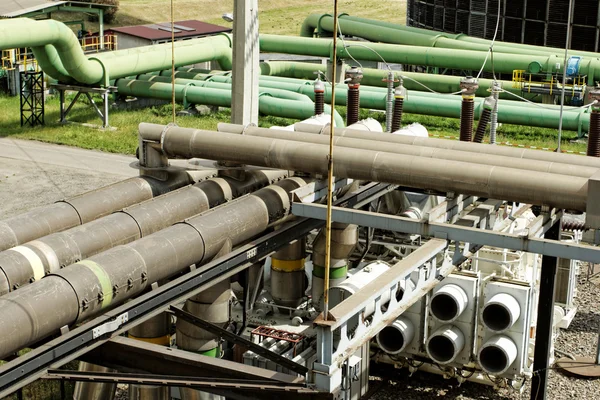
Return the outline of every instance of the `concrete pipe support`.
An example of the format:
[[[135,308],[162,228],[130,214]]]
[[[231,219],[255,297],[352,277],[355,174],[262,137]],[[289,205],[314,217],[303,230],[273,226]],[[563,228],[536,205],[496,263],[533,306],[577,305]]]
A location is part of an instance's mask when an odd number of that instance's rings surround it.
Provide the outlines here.
[[[158,231],[232,199],[251,192],[287,176],[287,172],[277,170],[247,171],[241,181],[225,176],[211,179],[177,190],[88,223],[62,232],[52,234],[9,250],[0,253],[0,296],[42,278],[47,274],[57,272],[61,268],[119,245],[128,243]]]
[[[516,344],[507,336],[501,335],[497,335],[488,340],[481,348],[479,352],[479,361],[483,370],[492,375],[500,375],[506,372],[515,360],[518,352]]]
[[[291,208],[288,192],[308,183],[303,178],[288,178],[268,187],[155,233],[127,245],[119,246],[62,269],[37,283],[0,297],[0,358],[58,331],[63,326],[69,326],[92,317],[145,291],[154,283],[184,271],[192,264],[200,265],[216,257],[223,248],[230,248],[259,235],[272,224],[287,216]]]
[[[348,269],[348,258],[356,246],[358,239],[358,230],[356,225],[349,225],[337,223],[332,223],[331,230],[331,241],[329,286],[332,288],[346,280]],[[312,286],[311,293],[315,309],[322,310],[323,304],[324,283],[325,273],[325,260],[326,234],[323,228],[318,234],[313,243],[313,252],[312,256],[313,266]]]
[[[339,147],[336,151],[336,176],[398,184],[416,188],[462,193],[491,198],[496,198],[574,210],[585,211],[587,202],[587,179],[578,177],[538,172],[523,173],[521,169],[485,165],[412,156],[399,157],[391,153]],[[326,174],[328,167],[328,146],[265,138],[251,137],[244,135],[163,126],[141,123],[140,132],[145,141],[158,136],[158,141],[154,146],[162,148],[168,156],[199,157],[313,173]],[[388,135],[397,138],[420,139],[398,135]],[[470,143],[478,148],[493,147]],[[374,138],[381,134],[369,132]],[[162,143],[159,137],[164,129]]]

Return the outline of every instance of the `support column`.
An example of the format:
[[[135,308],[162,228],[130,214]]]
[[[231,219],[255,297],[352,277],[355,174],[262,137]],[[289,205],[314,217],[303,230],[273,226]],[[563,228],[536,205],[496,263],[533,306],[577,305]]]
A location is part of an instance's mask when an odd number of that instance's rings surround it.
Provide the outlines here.
[[[233,46],[232,94],[231,117],[231,123],[245,125],[252,123],[258,124],[258,94],[259,88],[258,84],[259,64],[258,19],[258,5],[257,0],[234,0]]]
[[[555,281],[558,261],[558,257],[543,256],[540,281],[540,288],[538,297],[537,320],[533,368],[534,374],[532,379],[530,400],[546,400],[549,361],[552,345]],[[554,224],[545,234],[545,239],[560,240],[561,220],[557,220]]]
[[[104,10],[100,9],[99,12],[98,16],[99,24],[99,31],[100,49],[104,51]]]

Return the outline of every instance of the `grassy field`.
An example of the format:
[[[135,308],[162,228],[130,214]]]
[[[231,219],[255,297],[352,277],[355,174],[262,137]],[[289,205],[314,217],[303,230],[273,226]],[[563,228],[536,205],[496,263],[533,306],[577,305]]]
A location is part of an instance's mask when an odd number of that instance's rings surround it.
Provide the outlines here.
[[[110,110],[110,124],[117,130],[105,130],[82,125],[78,123],[101,124],[93,110],[84,103],[78,103],[71,112],[68,119],[76,123],[64,124],[59,123],[59,99],[53,95],[46,100],[46,127],[20,127],[19,99],[15,97],[0,96],[0,107],[3,111],[0,115],[0,136],[34,140],[126,154],[134,154],[137,144],[137,127],[140,122],[166,124],[171,121],[171,105],[165,105],[139,110]],[[498,141],[555,149],[556,145],[556,130],[544,129],[521,126],[503,125],[498,132]],[[416,121],[427,127],[431,136],[457,137],[459,128],[459,120],[455,119],[409,114],[405,114],[403,122],[406,125]],[[218,122],[229,122],[230,111],[226,109],[209,115],[187,116],[177,118],[177,124],[183,127],[216,130]],[[585,151],[585,144],[569,142],[577,137],[575,132],[564,132],[562,145],[563,149],[577,152]],[[296,121],[281,118],[262,116],[259,125],[264,127],[288,125]],[[361,118],[373,117],[384,124],[385,118],[382,113],[362,109]],[[345,107],[337,107],[340,114],[345,118]]]

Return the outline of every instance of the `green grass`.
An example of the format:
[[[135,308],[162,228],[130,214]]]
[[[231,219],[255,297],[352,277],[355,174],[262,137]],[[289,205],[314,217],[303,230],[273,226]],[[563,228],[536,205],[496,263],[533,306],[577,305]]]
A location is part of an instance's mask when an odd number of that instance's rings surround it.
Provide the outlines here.
[[[83,125],[79,123],[100,124],[100,120],[89,106],[80,100],[70,113],[69,120],[76,123],[64,124],[59,123],[59,99],[53,95],[46,100],[46,127],[20,127],[19,101],[17,97],[0,96],[0,107],[3,111],[0,115],[0,136],[21,139],[31,139],[47,142],[117,153],[134,154],[138,144],[137,137],[138,123],[143,122],[166,124],[171,122],[171,108],[170,104],[139,110],[126,110],[110,109],[110,125],[118,129],[106,130]],[[556,145],[557,130],[503,124],[498,131],[498,141],[555,149]],[[404,126],[417,121],[427,127],[431,136],[458,137],[459,119],[435,117],[412,114],[405,114],[403,121]],[[212,130],[216,130],[218,123],[230,121],[230,111],[226,109],[221,111],[207,115],[177,117],[177,125],[184,127]],[[585,144],[569,142],[576,138],[576,132],[564,131],[561,147],[565,150],[577,152],[585,151]],[[259,126],[265,127],[290,125],[295,120],[266,116],[260,116]],[[384,113],[362,110],[361,118],[372,117],[385,124]],[[337,107],[340,114],[345,118],[345,107]],[[176,110],[183,109],[178,104]],[[73,98],[67,95],[67,100]]]

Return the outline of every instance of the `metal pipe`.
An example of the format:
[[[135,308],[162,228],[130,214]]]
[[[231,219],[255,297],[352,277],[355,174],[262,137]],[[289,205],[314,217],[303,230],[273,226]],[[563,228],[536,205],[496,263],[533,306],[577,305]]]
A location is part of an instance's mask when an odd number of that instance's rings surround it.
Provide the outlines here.
[[[51,205],[40,207],[25,213],[0,221],[0,251],[8,249],[52,233],[61,231],[84,224],[132,205],[152,198],[169,190],[192,183],[187,174],[183,180],[171,180],[171,184],[148,177],[135,177],[58,202]]]
[[[63,326],[68,326],[87,319],[123,302],[149,289],[152,284],[184,271],[194,264],[198,266],[218,255],[223,248],[238,245],[262,233],[272,224],[287,216],[291,210],[288,192],[306,184],[306,180],[297,177],[286,179],[210,211],[126,245],[117,247],[62,269],[37,283],[0,297],[0,358],[58,331]]]
[[[519,318],[521,312],[519,303],[517,301],[514,297],[507,293],[498,293],[486,302],[483,309],[482,316],[482,321],[485,327],[494,332],[501,333],[511,328]]]
[[[115,398],[117,387],[117,383],[97,383],[77,382],[74,387],[73,398],[75,400],[111,400]],[[116,370],[109,368],[85,362],[80,362],[78,369],[79,371],[90,372],[104,372],[102,373],[116,372]]]
[[[376,340],[380,348],[389,354],[395,355],[401,353],[414,338],[414,326],[410,320],[401,316],[392,323],[381,330],[376,336]]]
[[[211,179],[177,190],[88,223],[59,233],[55,233],[0,253],[0,295],[17,289],[42,278],[47,274],[56,272],[61,268],[116,246],[132,242],[214,207],[286,177],[288,172],[275,170],[254,170],[245,172],[243,178],[238,180],[225,176]]]
[[[434,332],[428,339],[426,343],[426,349],[427,353],[431,359],[440,364],[447,364],[452,362],[464,348],[465,342],[464,334],[462,332],[459,328],[453,325],[444,325]]]
[[[297,307],[302,301],[305,296],[305,291],[307,287],[307,281],[304,269],[306,254],[306,238],[300,238],[282,248],[272,255],[271,260],[271,294],[275,304],[291,308]]]
[[[467,295],[463,289],[457,285],[453,284],[448,284],[443,286],[432,295],[430,309],[432,316],[441,322],[448,323],[455,321],[464,311],[468,304],[468,299]]]
[[[488,373],[496,376],[504,374],[516,359],[517,355],[517,347],[513,340],[507,336],[503,335],[498,335],[493,337],[480,347],[478,358],[482,369]]]
[[[518,169],[477,164],[477,169],[470,163],[411,156],[399,157],[392,153],[361,150],[339,147],[336,153],[337,166],[336,173],[338,177],[394,183],[410,187],[462,193],[492,198],[500,198],[515,201],[581,211],[586,211],[587,195],[587,179],[578,177],[538,172],[523,173]],[[197,157],[306,172],[325,174],[327,170],[327,146],[312,144],[304,144],[299,147],[297,142],[175,127],[141,123],[140,128],[141,137],[147,140],[146,133],[155,138],[157,129],[163,133],[163,140],[153,144],[168,156]]]
[[[440,148],[401,144],[394,140],[397,135],[378,135],[375,130],[370,130],[370,133],[365,135],[356,128],[356,123],[352,128],[352,133],[344,136],[336,136],[335,145],[342,147],[386,152],[390,153],[410,155],[446,160],[463,161],[478,164],[503,166],[519,169],[576,176],[588,178],[597,172],[597,168],[528,159],[523,159],[504,156],[488,155],[484,157],[473,152],[444,149]],[[305,143],[326,144],[328,139],[322,135],[316,135],[312,133],[304,133],[308,131],[317,133],[321,130],[317,125],[314,129],[305,124],[300,123],[295,125],[297,129],[302,129],[302,132],[289,132],[277,129],[271,129],[248,127],[244,130],[244,135],[293,141]],[[239,132],[238,127],[227,124],[218,124],[219,131],[234,133]],[[368,139],[355,139],[354,137],[364,137]],[[444,140],[451,144],[459,142]],[[576,156],[581,160],[585,157]],[[400,138],[399,142],[406,141]],[[375,135],[369,138],[369,134]]]

